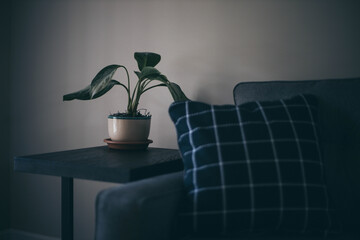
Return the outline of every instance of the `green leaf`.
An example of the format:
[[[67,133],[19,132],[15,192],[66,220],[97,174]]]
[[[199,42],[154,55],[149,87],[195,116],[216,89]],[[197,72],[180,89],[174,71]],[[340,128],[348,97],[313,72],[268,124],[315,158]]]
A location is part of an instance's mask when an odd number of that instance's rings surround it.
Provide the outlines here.
[[[161,58],[162,57],[158,54],[150,52],[135,52],[134,54],[134,58],[136,59],[138,66],[139,70],[142,71],[144,67],[151,66],[149,67],[154,67],[160,62]]]
[[[68,101],[76,99],[81,100],[89,100],[97,98],[103,95],[109,91],[114,85],[121,85],[125,87],[126,88],[124,85],[115,80],[111,80],[105,88],[104,88],[99,92],[98,92],[93,96],[92,97],[92,93],[91,89],[93,87],[90,85],[83,89],[79,91],[64,95],[63,97],[63,101]]]
[[[122,67],[126,69],[124,66],[113,64],[115,65],[110,65],[103,68],[94,78],[91,83],[90,93],[91,95],[91,99],[95,97],[98,93],[103,91],[109,85],[112,78],[114,74],[119,67]]]
[[[150,79],[154,78],[161,75],[161,74],[156,68],[152,67],[144,67],[140,74],[140,80],[143,80],[147,78]]]
[[[63,101],[68,101],[76,99],[81,100],[89,100],[90,98],[90,93],[91,85],[90,85],[85,88],[76,92],[71,93],[63,96]]]
[[[167,85],[168,88],[175,102],[176,101],[187,101],[189,100],[183,92],[179,85],[176,85],[178,84],[172,82],[168,82]]]
[[[99,92],[98,92],[91,98],[94,99],[100,97],[106,93],[115,85],[121,85],[126,88],[124,85],[115,80],[111,80],[108,85]]]
[[[141,72],[137,71],[135,71],[134,72],[137,76],[139,80],[141,77]]]
[[[166,84],[169,82],[166,76],[161,74],[156,68],[150,67],[146,67],[141,71],[139,79],[141,80],[141,81],[146,79],[153,80],[158,80]]]

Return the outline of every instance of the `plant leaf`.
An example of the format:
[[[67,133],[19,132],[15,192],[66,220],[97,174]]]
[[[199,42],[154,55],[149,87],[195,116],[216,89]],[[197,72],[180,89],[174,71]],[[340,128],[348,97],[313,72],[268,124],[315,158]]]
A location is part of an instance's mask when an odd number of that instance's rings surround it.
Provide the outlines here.
[[[135,52],[134,55],[134,57],[136,60],[137,61],[139,70],[142,71],[144,67],[151,66],[149,67],[154,67],[160,62],[161,58],[161,57],[159,54],[150,52]]]
[[[178,84],[172,82],[168,82],[167,85],[168,88],[175,102],[176,101],[189,101],[189,100],[183,92],[179,85],[176,85]]]
[[[144,67],[140,74],[140,80],[143,80],[147,78],[153,80],[158,76],[162,75],[161,74],[156,68],[152,67]]]
[[[106,93],[115,85],[121,85],[126,88],[124,85],[115,80],[111,80],[108,85],[99,92],[98,92],[91,98],[94,99],[100,97]]]
[[[76,99],[81,100],[89,100],[97,98],[103,95],[107,92],[115,85],[124,85],[115,80],[111,80],[105,88],[104,88],[99,92],[97,92],[93,97],[91,94],[91,85],[90,85],[83,89],[79,91],[64,95],[63,97],[63,101],[68,101]]]
[[[158,80],[165,84],[168,84],[169,81],[166,76],[161,74],[156,68],[150,67],[145,67],[141,73],[140,77],[141,81],[145,79],[154,80]]]
[[[141,77],[141,72],[137,71],[135,71],[134,72],[137,76],[139,80]]]
[[[119,67],[121,67],[125,68],[124,66],[118,65],[113,64],[105,67],[95,76],[91,83],[90,93],[92,98],[100,92],[101,92],[107,87],[111,80],[114,74]]]
[[[63,96],[63,101],[68,101],[76,99],[81,100],[89,100],[90,98],[90,91],[91,85],[90,85],[85,88],[76,92],[71,93]]]

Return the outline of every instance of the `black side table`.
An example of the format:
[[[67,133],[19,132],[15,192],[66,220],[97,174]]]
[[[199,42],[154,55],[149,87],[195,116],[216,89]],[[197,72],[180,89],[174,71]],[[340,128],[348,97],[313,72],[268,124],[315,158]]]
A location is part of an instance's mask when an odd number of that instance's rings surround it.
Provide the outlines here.
[[[159,148],[151,148],[141,151],[122,151],[109,149],[106,145],[100,147],[96,147],[73,150],[17,157],[14,158],[14,170],[16,171],[37,174],[57,176],[61,177],[61,238],[64,240],[73,240],[73,178],[112,182],[119,183],[125,183],[155,176],[183,170],[183,166],[179,150]]]

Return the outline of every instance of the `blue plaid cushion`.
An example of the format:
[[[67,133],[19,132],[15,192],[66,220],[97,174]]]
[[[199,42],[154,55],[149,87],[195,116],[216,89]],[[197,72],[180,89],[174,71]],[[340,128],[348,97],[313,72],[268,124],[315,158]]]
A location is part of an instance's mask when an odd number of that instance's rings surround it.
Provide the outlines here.
[[[184,223],[195,233],[229,235],[241,233],[277,232],[306,233],[326,233],[332,225],[329,208],[329,201],[325,184],[322,162],[320,156],[317,128],[317,102],[315,97],[310,95],[300,95],[289,99],[276,101],[250,102],[239,106],[229,105],[216,106],[198,102],[177,102],[170,105],[169,113],[176,127],[179,147],[183,158],[185,170],[184,181],[187,193],[187,208],[183,214]]]

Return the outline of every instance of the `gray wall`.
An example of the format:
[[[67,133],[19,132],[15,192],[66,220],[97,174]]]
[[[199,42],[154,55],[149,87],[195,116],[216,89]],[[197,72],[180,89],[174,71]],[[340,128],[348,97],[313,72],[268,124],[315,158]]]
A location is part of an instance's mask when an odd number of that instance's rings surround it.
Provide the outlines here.
[[[218,104],[232,103],[232,89],[237,82],[244,81],[311,79],[360,76],[360,26],[359,1],[252,0],[245,1],[235,0],[126,0],[120,1],[108,0],[98,1],[14,0],[12,5],[11,104],[11,155],[23,155],[101,145],[103,139],[107,137],[106,128],[107,113],[125,109],[123,89],[115,88],[102,98],[87,102],[78,101],[62,102],[62,95],[86,86],[97,72],[105,65],[115,63],[126,65],[131,69],[136,69],[133,51],[153,51],[162,54],[162,62],[157,66],[169,79],[180,84],[190,98]],[[15,173],[12,177],[11,187],[12,191],[11,226],[18,229],[53,236],[60,236],[60,181],[57,177],[38,176],[29,174]],[[150,138],[154,140],[153,147],[177,148],[175,130],[168,116],[167,110],[171,100],[170,94],[164,89],[156,89],[142,98],[141,107],[150,110],[153,116]],[[75,180],[75,239],[91,239],[93,235],[94,217],[94,199],[98,191],[113,185],[97,182]],[[115,79],[124,79],[123,73],[117,73]]]
[[[9,228],[10,191],[10,180],[9,176],[10,168],[9,141],[10,134],[9,129],[10,122],[9,118],[10,110],[9,98],[10,100],[9,87],[9,67],[10,45],[10,1],[6,0],[0,0],[0,71],[0,82],[1,86],[0,101],[0,173],[0,231]]]

